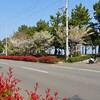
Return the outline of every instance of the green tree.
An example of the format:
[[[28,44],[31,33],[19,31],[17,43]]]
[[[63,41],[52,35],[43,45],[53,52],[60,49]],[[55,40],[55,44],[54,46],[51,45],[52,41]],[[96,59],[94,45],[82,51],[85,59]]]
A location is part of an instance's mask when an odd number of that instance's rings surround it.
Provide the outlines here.
[[[35,34],[36,28],[37,27],[32,26],[34,27],[29,26],[29,27],[26,25],[22,25],[18,28],[18,32],[26,34],[29,36],[33,36],[34,32]]]
[[[76,5],[76,6],[73,10],[72,8],[71,17],[69,20],[69,26],[72,26],[70,25],[75,26],[79,26],[79,28],[83,28],[81,27],[86,26],[90,23],[91,18],[90,17],[89,11],[86,7],[81,4],[83,3],[78,4],[80,5]],[[85,50],[86,50],[86,49],[85,48]]]
[[[89,32],[91,29],[90,27],[83,26],[82,28],[79,28],[79,26],[75,26],[76,27],[72,26],[70,27],[70,29],[69,29],[69,40],[70,40],[70,53],[71,53],[71,55],[76,55],[76,54],[79,54],[77,53],[78,52],[78,49],[80,50],[80,48],[78,47],[78,44],[80,46],[80,44],[84,43],[84,37],[88,36],[88,35],[93,34],[92,32]],[[89,32],[89,33],[88,32]],[[88,34],[87,34],[88,33]]]
[[[95,33],[93,34],[91,34],[90,36],[91,44],[90,42],[91,45],[97,47],[96,46],[100,44],[100,37],[97,31],[96,26],[97,24],[92,22],[91,21],[90,26],[92,29],[91,31]],[[96,53],[96,48],[95,49],[95,55]]]
[[[98,22],[100,25],[100,0],[98,2],[93,5],[94,13],[94,17]],[[99,28],[100,30],[100,27]]]
[[[61,19],[62,27],[66,27],[66,12],[63,12],[61,16]]]
[[[76,8],[72,9],[71,17],[70,22],[71,25],[78,26],[76,25],[80,26],[83,25],[87,25],[91,19],[89,13],[88,9],[84,8],[86,7],[82,5],[82,3],[78,5],[76,5]]]
[[[61,49],[65,51],[66,47],[65,49],[66,45],[66,32],[65,27],[61,27],[63,26],[59,27],[58,31],[57,32],[57,40],[59,45],[59,49]]]
[[[17,54],[23,55],[26,54],[26,51],[27,53],[29,49],[30,51],[29,47],[30,49],[30,40],[31,42],[30,36],[23,31],[24,32],[15,32],[11,38],[10,39],[11,44],[12,43],[14,50]]]
[[[94,17],[97,21],[96,25],[95,26],[96,30],[98,34],[98,41],[99,47],[98,51],[100,54],[100,0],[98,2],[93,5],[94,13]]]
[[[53,43],[53,36],[47,31],[43,31],[39,32],[36,32],[33,36],[33,40],[34,46],[33,44],[34,52],[35,54],[40,55],[44,55],[46,50],[51,47],[52,41]]]
[[[50,20],[52,28],[52,32],[51,33],[53,34],[54,38],[53,45],[55,48],[55,53],[53,54],[57,55],[57,48],[59,48],[59,43],[57,38],[58,38],[57,34],[59,27],[61,23],[61,14],[62,13],[58,12],[57,11],[56,16],[50,16]]]
[[[4,46],[1,40],[0,43],[0,53],[2,53],[4,48]]]
[[[39,19],[41,20],[37,22],[36,26],[36,30],[37,32],[44,31],[48,31],[49,29],[49,23],[48,22],[44,22],[46,21],[44,20]]]

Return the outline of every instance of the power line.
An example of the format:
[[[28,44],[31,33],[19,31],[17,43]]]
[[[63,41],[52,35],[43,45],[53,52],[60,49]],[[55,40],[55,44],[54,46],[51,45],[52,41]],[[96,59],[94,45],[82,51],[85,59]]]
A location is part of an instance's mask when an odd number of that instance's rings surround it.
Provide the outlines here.
[[[25,13],[28,12],[29,14],[29,11],[33,10],[34,8],[34,10],[39,6],[42,4],[43,4],[49,0],[42,0],[42,2],[39,1],[41,0],[37,0],[37,1],[33,3],[29,6],[23,9],[18,13],[17,13],[14,15],[8,18],[4,18],[9,21],[17,20],[15,19],[20,18],[18,17]]]
[[[34,17],[35,16],[40,13],[41,13],[45,10],[49,10],[46,8],[50,8],[50,6],[56,6],[54,5],[58,3],[58,0],[56,0],[56,1],[48,5],[47,5],[44,7],[40,6],[43,8],[40,8],[40,9],[36,11],[31,13],[30,15],[26,16],[23,17],[18,20],[17,18],[15,22],[14,20],[12,23],[8,23],[11,24],[17,22],[21,20],[29,17]],[[47,2],[43,3],[44,4]],[[48,0],[46,0],[46,1],[47,1]],[[33,15],[34,15],[34,16],[33,16]]]
[[[49,8],[50,10],[53,9],[53,6],[57,6],[58,5],[58,0],[56,0],[55,2],[49,3],[48,5],[45,4],[46,5],[45,7],[41,6],[42,8],[39,9],[40,9],[32,13],[31,15],[29,15],[12,22],[12,23],[9,23],[7,22],[7,26],[9,27],[9,26],[11,27],[11,25],[13,25],[20,21],[20,20],[28,18],[28,17],[33,17],[35,19],[37,17],[37,14],[42,13],[43,11],[48,10],[47,8]],[[33,16],[34,13],[36,14]],[[9,34],[10,35],[11,33]],[[15,23],[13,24],[13,23]]]

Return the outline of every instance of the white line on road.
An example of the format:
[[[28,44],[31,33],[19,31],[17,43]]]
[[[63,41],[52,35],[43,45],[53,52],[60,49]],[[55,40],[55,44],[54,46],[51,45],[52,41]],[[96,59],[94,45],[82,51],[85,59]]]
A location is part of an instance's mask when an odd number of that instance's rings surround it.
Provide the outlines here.
[[[32,68],[24,67],[22,67],[22,68],[30,70],[36,71],[44,73],[49,73],[46,71],[40,70]]]
[[[100,73],[100,71],[96,70],[86,69],[79,68],[67,67],[57,66],[53,66],[51,67],[63,68],[73,70],[77,70],[90,72]],[[24,65],[22,68],[30,70],[32,70],[44,73],[49,73],[47,71],[35,69],[33,68],[24,67]],[[0,62],[0,64],[9,65],[9,64],[4,62]]]
[[[96,70],[86,69],[77,68],[69,67],[65,67],[57,66],[53,66],[59,68],[63,68],[73,70],[78,70],[91,72],[100,73],[100,71]]]
[[[4,62],[0,62],[0,64],[9,65],[9,64]]]

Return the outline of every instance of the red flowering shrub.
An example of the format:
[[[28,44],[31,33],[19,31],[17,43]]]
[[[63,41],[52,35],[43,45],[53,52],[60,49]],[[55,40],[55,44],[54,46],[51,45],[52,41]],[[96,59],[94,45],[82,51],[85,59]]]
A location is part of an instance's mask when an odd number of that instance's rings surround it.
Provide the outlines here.
[[[25,56],[24,58],[24,62],[25,61],[37,62],[37,58],[33,56]]]
[[[20,81],[19,79],[13,78],[12,79],[12,75],[13,71],[12,73],[12,68],[9,68],[9,72],[7,73],[8,75],[8,77],[5,77],[2,72],[1,76],[0,74],[0,100],[23,100],[23,98],[19,93],[20,88],[18,86],[17,88],[17,83],[21,82]]]
[[[33,56],[0,56],[0,59],[5,59],[14,60],[27,61],[36,62],[37,60],[37,58]]]
[[[7,73],[8,75],[8,77],[5,77],[2,73],[0,76],[0,100],[24,100],[24,97],[19,94],[19,92],[20,88],[16,86],[18,85],[17,84],[21,81],[20,80],[12,77],[12,72],[13,74],[12,68],[9,68],[9,72]],[[53,96],[51,96],[50,91],[50,89],[47,89],[45,92],[45,97],[43,97],[43,96],[38,94],[37,92],[39,85],[38,87],[38,83],[36,83],[36,85],[34,87],[34,92],[30,91],[32,92],[28,92],[26,89],[26,91],[29,97],[30,98],[26,100],[59,100],[58,96],[58,92],[54,92]],[[65,98],[62,98],[64,99],[60,99],[63,100],[69,100]]]
[[[14,60],[27,61],[34,62],[38,62],[36,61],[43,63],[55,63],[59,62],[59,59],[53,56],[45,56],[41,57],[29,56],[0,56],[0,59],[5,59]]]
[[[38,58],[39,62],[46,63],[55,63],[59,62],[59,59],[55,57],[51,56],[42,56],[44,57],[40,57],[39,60]]]
[[[33,100],[59,100],[58,96],[58,92],[54,92],[53,96],[52,94],[51,96],[50,92],[52,90],[48,89],[45,91],[45,97],[43,97],[43,96],[38,94],[37,92],[39,85],[38,87],[38,83],[36,83],[36,85],[34,87],[34,92],[28,92],[26,89],[26,91],[30,98],[28,99]],[[64,99],[60,99],[63,100],[69,100],[66,98],[62,98]]]

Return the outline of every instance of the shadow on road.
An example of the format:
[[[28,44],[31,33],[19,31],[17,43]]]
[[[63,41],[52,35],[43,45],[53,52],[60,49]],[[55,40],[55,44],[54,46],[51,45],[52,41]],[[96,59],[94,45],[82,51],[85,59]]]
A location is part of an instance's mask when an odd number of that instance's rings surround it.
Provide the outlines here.
[[[78,95],[74,95],[76,96],[73,96],[67,99],[70,100],[82,100]]]

